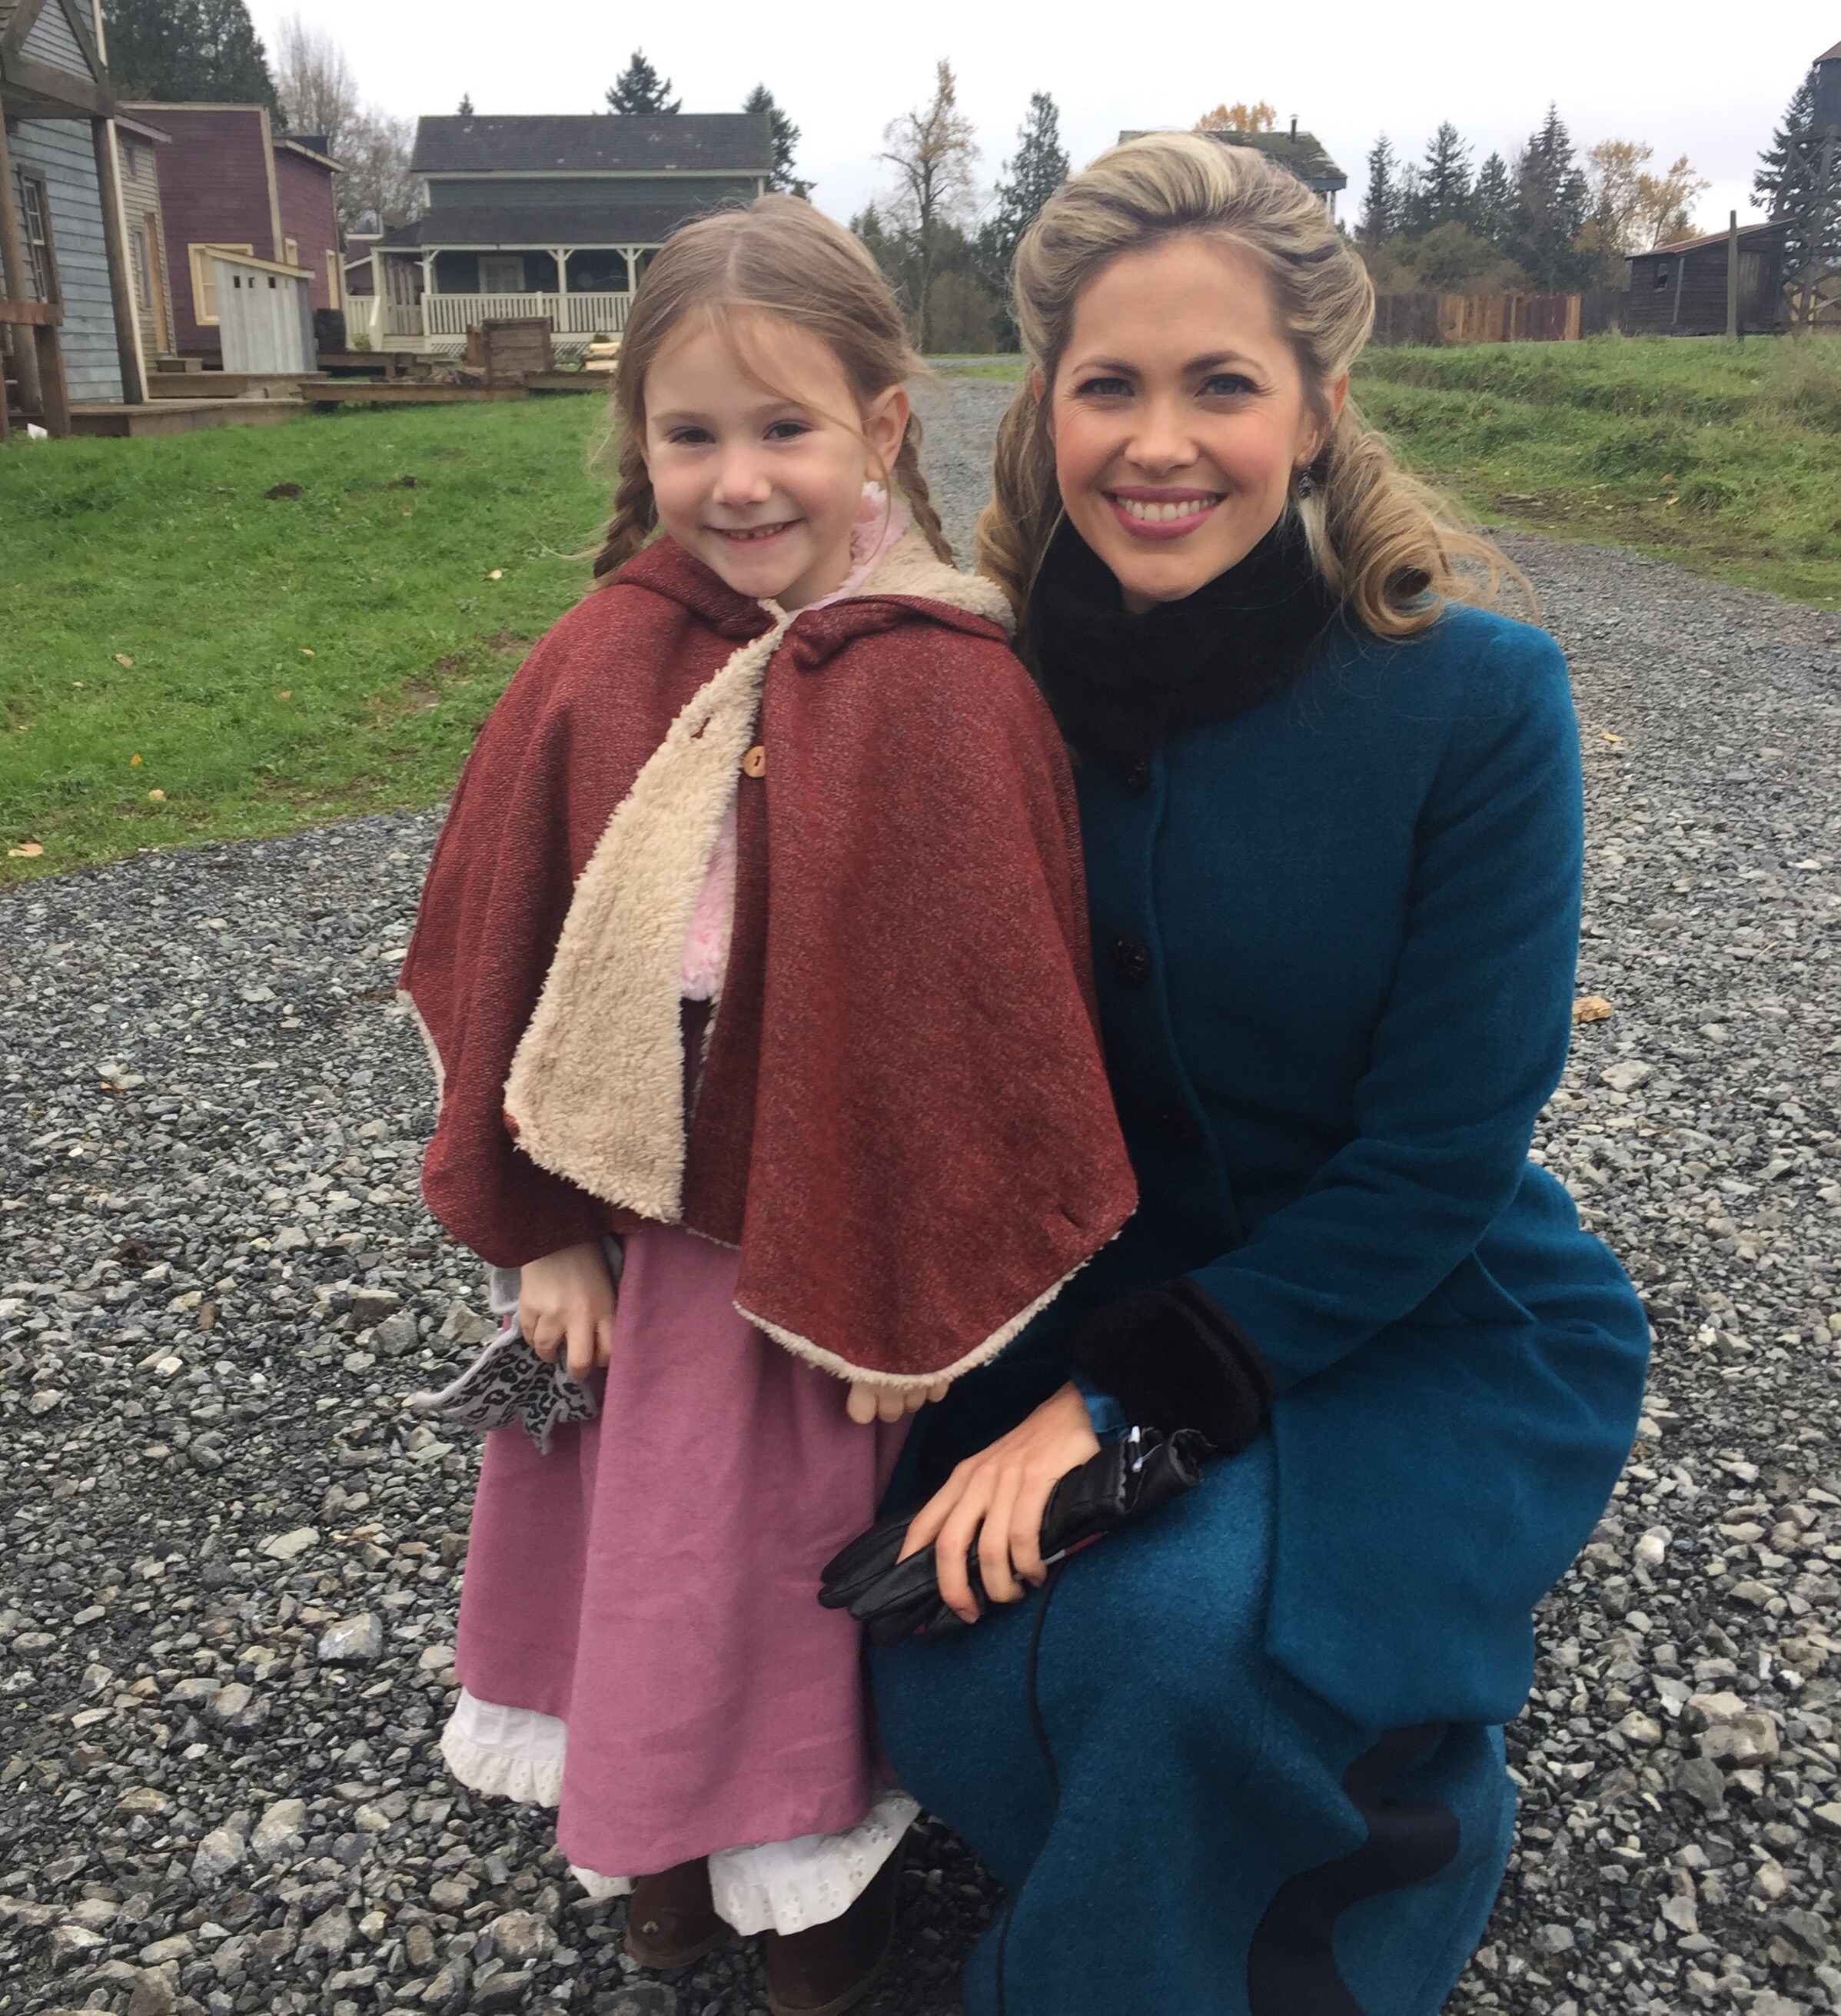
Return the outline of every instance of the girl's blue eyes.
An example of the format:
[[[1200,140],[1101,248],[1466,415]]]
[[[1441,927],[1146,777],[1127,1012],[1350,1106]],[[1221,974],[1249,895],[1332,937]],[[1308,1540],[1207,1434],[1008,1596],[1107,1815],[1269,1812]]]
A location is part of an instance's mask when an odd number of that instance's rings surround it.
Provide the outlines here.
[[[775,441],[787,441],[800,438],[812,430],[811,423],[794,419],[773,423],[766,431],[765,439]],[[686,447],[695,447],[712,445],[715,437],[708,430],[692,426],[672,430],[666,437],[672,445]]]

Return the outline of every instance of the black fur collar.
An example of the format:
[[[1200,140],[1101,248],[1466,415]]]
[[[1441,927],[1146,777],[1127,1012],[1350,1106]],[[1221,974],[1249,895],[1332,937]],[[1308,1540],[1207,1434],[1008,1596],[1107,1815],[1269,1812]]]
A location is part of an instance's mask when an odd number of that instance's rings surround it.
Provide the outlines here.
[[[1086,754],[1132,765],[1187,729],[1239,713],[1288,684],[1309,663],[1339,608],[1311,557],[1302,527],[1290,509],[1242,561],[1180,601],[1161,604],[1140,616],[1126,610],[1117,580],[1065,519],[1054,535],[1029,599],[1027,631],[1040,683],[1068,741]]]

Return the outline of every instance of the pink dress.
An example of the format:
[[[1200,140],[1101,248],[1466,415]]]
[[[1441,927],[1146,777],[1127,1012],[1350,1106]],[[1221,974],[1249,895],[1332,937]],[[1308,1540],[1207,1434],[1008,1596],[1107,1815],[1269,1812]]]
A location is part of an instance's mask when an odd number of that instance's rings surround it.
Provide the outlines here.
[[[849,1420],[844,1382],[792,1357],[735,1310],[737,1255],[677,1228],[656,1225],[627,1237],[613,1346],[596,1420],[559,1427],[542,1456],[516,1424],[488,1435],[463,1585],[456,1661],[463,1692],[441,1744],[451,1772],[469,1787],[558,1807],[557,1841],[591,1889],[623,1891],[630,1878],[709,1856],[718,1910],[740,1930],[796,1931],[845,1910],[901,1836],[916,1807],[881,1779],[863,1680],[859,1628],[816,1600],[823,1564],[873,1521],[908,1427]],[[682,959],[684,998],[706,1001],[719,992],[733,899],[733,812],[712,859]],[[907,527],[908,513],[866,491],[849,589]]]

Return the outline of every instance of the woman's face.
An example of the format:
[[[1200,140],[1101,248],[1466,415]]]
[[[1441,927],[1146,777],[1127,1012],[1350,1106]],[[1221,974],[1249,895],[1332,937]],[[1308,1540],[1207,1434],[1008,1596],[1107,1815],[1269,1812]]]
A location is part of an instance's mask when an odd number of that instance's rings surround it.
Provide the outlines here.
[[[1254,257],[1230,243],[1187,235],[1113,260],[1078,295],[1069,341],[1048,395],[1060,491],[1069,519],[1119,581],[1126,607],[1137,612],[1187,596],[1242,560],[1279,520],[1296,473],[1316,458],[1346,394],[1346,378],[1327,391],[1328,421],[1311,405],[1292,347],[1278,326],[1267,284]]]

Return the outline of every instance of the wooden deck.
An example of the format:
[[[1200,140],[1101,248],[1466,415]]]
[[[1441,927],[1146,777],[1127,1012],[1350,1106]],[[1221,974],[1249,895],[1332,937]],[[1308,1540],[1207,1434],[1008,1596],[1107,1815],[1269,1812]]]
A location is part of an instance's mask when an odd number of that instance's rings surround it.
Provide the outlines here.
[[[70,432],[77,437],[121,438],[175,434],[211,428],[273,425],[297,417],[308,409],[299,399],[164,398],[134,405],[117,402],[73,402],[70,410]]]
[[[530,391],[542,393],[591,394],[607,396],[612,383],[612,373],[603,371],[554,371],[527,374],[524,383]]]
[[[255,398],[297,400],[301,373],[240,373],[211,371],[193,373],[149,373],[147,387],[150,401]]]
[[[526,386],[495,387],[431,384],[411,381],[387,382],[309,379],[301,381],[301,399],[322,408],[353,404],[387,405],[427,405],[524,399],[529,396]]]

